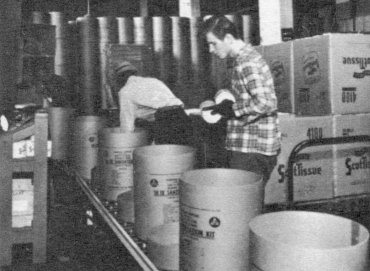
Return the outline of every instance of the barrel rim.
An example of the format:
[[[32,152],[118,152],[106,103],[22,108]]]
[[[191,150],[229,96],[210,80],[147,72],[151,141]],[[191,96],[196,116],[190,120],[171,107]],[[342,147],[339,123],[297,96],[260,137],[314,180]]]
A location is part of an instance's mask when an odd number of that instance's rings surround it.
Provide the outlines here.
[[[251,220],[249,224],[250,229],[253,234],[259,238],[264,242],[281,246],[287,246],[302,250],[319,251],[335,251],[348,250],[352,248],[360,247],[369,242],[370,233],[368,229],[362,224],[350,219],[336,215],[332,214],[316,212],[312,211],[304,211],[291,210],[287,211],[282,211],[263,214],[259,215]],[[319,217],[317,216],[324,217],[328,217],[333,219],[346,221],[349,223],[355,223],[360,227],[360,231],[365,234],[362,240],[359,240],[357,244],[347,246],[339,247],[331,247],[323,248],[307,247],[301,246],[295,242],[295,244],[278,242],[273,239],[267,238],[260,233],[257,232],[255,228],[255,224],[266,218],[268,216],[281,216],[287,214],[296,214],[310,216],[310,217],[306,219],[312,219],[312,216]]]
[[[135,128],[135,130],[131,131],[126,131],[120,127],[116,126],[118,127],[105,127],[99,130],[99,134],[135,134],[146,133],[148,132],[147,129],[143,128]]]
[[[76,122],[82,120],[86,121],[87,120],[100,120],[104,121],[104,117],[100,116],[90,115],[79,115],[77,116],[76,117]]]
[[[150,149],[156,150],[157,151],[161,149],[163,149],[163,151],[170,149],[178,148],[180,150],[186,150],[183,152],[173,153],[169,153],[163,152],[162,154],[164,155],[156,155],[156,157],[166,156],[167,157],[171,157],[176,156],[176,157],[185,155],[194,154],[194,156],[196,152],[196,148],[191,146],[186,145],[168,144],[162,144],[158,145],[148,145],[139,147],[134,150],[133,155],[136,157],[153,157],[152,152],[151,154]]]
[[[210,172],[214,175],[218,175],[218,172],[223,173],[227,172],[240,175],[240,177],[244,177],[241,175],[248,175],[249,179],[251,175],[254,175],[253,180],[254,181],[248,182],[242,182],[241,181],[239,185],[234,185],[235,187],[248,186],[253,186],[253,187],[260,183],[263,183],[263,176],[257,173],[240,169],[222,168],[205,168],[201,169],[195,169],[189,170],[183,173],[180,179],[180,183],[184,182],[185,183],[189,185],[195,185],[195,184],[199,186],[210,187],[210,185],[207,185],[203,184],[197,180],[198,181],[192,180],[191,182],[186,180],[187,175],[196,174],[202,174],[204,175]],[[231,184],[230,182],[224,181],[220,181],[220,185],[214,186],[217,187],[230,186]]]

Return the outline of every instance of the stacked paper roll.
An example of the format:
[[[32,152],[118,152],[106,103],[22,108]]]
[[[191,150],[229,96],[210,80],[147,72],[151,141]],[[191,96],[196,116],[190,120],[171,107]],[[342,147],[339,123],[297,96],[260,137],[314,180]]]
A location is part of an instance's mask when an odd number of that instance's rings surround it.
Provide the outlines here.
[[[225,89],[222,89],[218,91],[215,96],[215,103],[218,104],[219,104],[225,100],[230,100],[234,102],[236,101],[234,96],[233,95],[229,90]]]
[[[214,101],[210,100],[207,100],[200,104],[201,113],[202,117],[206,122],[211,123],[216,123],[221,119],[221,115],[218,114],[212,115],[212,110],[203,110],[203,108],[204,108],[215,105],[216,104]]]
[[[236,101],[235,97],[233,95],[229,90],[225,89],[221,89],[216,93],[215,97],[215,101],[209,100],[207,100],[200,104],[200,106],[201,114],[204,120],[209,123],[216,123],[220,120],[222,116],[219,114],[212,114],[212,110],[203,110],[204,108],[212,106],[220,103],[225,100],[230,100],[234,102]]]

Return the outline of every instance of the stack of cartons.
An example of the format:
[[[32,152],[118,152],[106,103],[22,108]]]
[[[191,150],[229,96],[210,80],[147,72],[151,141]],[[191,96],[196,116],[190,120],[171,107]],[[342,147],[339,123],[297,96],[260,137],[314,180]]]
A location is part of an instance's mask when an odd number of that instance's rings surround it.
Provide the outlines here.
[[[333,136],[333,127],[332,123],[333,119],[329,116],[324,116],[320,118],[312,117],[298,118],[293,114],[279,113],[280,126],[282,134],[282,144],[281,151],[278,157],[278,163],[271,175],[270,179],[265,188],[265,204],[278,203],[282,203],[287,201],[287,182],[286,173],[288,160],[291,153],[295,146],[301,142],[309,139],[328,138]],[[333,153],[330,146],[318,147],[311,147],[306,149],[297,156],[295,162],[293,169],[294,185],[294,199],[297,201],[305,201],[332,198],[333,196],[332,182],[327,180],[332,179],[333,173],[332,161]]]
[[[291,41],[281,43],[277,44],[268,46],[262,46],[262,48],[258,49],[263,55],[269,66],[273,76],[274,80],[275,90],[277,95],[278,105],[278,111],[280,112],[293,113],[295,109],[294,106],[294,100],[293,71],[294,73],[293,64],[293,42]]]
[[[357,143],[334,145],[334,196],[344,196],[358,194],[370,193],[370,142]],[[334,115],[334,137],[365,135],[370,135],[370,114],[349,114],[347,115]]]
[[[295,145],[304,140],[331,137],[337,137],[361,135],[370,135],[370,35],[360,34],[325,34],[323,35],[263,47],[259,49],[271,68],[273,76],[278,99],[278,110],[288,114],[279,114],[282,134],[282,150],[279,156],[277,165],[266,187],[265,200],[266,204],[286,202],[287,198],[287,186],[286,169],[289,156]],[[325,146],[311,147],[302,150],[295,161],[293,170],[294,194],[294,201],[308,201],[370,192],[370,141],[360,143],[334,144]]]

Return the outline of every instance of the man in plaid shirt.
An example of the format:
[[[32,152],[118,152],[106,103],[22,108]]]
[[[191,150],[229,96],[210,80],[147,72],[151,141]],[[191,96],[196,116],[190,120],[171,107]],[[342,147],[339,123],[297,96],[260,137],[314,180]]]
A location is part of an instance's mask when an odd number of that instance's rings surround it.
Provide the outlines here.
[[[279,123],[277,115],[277,99],[275,93],[272,76],[269,68],[265,61],[261,56],[250,44],[246,44],[241,38],[235,25],[224,16],[214,16],[205,21],[203,31],[206,37],[210,52],[222,59],[229,57],[234,59],[231,81],[231,89],[229,90],[235,98],[235,102],[229,100],[225,100],[218,104],[202,110],[212,110],[211,114],[219,114],[228,120],[227,125],[226,148],[230,154],[230,158],[229,163],[231,168],[241,169],[257,173],[262,175],[266,184],[277,162],[277,156],[280,150],[280,136]]]

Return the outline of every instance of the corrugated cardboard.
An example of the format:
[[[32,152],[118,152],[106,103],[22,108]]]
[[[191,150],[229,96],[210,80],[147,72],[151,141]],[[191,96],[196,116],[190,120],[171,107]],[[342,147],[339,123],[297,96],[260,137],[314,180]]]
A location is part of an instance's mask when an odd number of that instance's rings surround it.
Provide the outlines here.
[[[267,62],[273,75],[275,90],[278,102],[278,111],[281,112],[294,113],[294,102],[293,79],[293,73],[294,69],[293,62],[293,42],[287,41],[289,42],[280,43],[268,46],[264,46],[262,52],[263,57]]]
[[[282,146],[280,155],[278,157],[278,163],[271,175],[265,189],[265,204],[280,203],[287,200],[287,183],[286,172],[289,156],[296,145],[308,139],[312,139],[332,137],[333,133],[332,116],[318,117],[297,117],[292,114],[287,114],[279,113],[280,127],[282,134]],[[294,201],[304,201],[333,198],[333,159],[332,146],[317,146],[307,148],[301,151],[298,156],[293,169],[294,191]]]
[[[334,145],[334,195],[339,196],[368,193],[370,192],[370,142],[356,142],[358,143],[344,144],[340,144]],[[370,135],[370,114],[356,114],[354,115],[340,115],[334,116],[334,133],[335,137],[351,136],[366,135]]]
[[[290,139],[288,132],[294,122],[295,118],[293,114],[289,114],[279,113],[278,116],[280,123],[280,127],[282,135],[282,147],[281,152],[277,159],[277,165],[271,174],[270,178],[265,187],[265,191],[264,202],[266,204],[283,203],[287,201],[287,181],[285,176],[285,172],[287,164],[287,160],[289,155],[289,148],[291,151],[292,147],[287,146]]]
[[[337,114],[370,113],[370,80],[370,36],[362,34],[324,34],[326,35],[317,36],[294,41],[294,46],[293,50],[294,58],[294,74],[295,108],[296,114],[304,116],[315,116]]]

